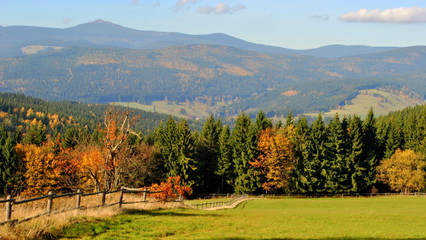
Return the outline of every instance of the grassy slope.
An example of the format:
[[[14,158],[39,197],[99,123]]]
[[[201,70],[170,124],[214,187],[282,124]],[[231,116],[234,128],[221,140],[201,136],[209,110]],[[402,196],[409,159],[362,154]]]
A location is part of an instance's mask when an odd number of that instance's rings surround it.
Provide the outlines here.
[[[210,113],[214,113],[218,111],[218,109],[224,104],[219,103],[215,106],[209,106],[206,104],[201,103],[196,101],[189,104],[183,103],[177,103],[173,101],[165,102],[167,101],[153,101],[151,105],[146,105],[133,102],[114,102],[115,105],[128,107],[145,111],[172,115],[176,117],[189,118],[195,119],[196,118],[204,119],[208,117]]]
[[[121,215],[106,222],[81,223],[66,230],[65,239],[69,239],[86,235],[83,239],[236,239],[426,239],[426,198],[420,197],[383,197],[385,198],[303,199],[281,199],[273,200],[269,199],[255,200],[241,204],[237,209],[213,211],[191,210],[186,209],[147,211],[135,211],[128,215]]]
[[[329,112],[324,113],[324,115],[329,116],[334,116],[337,112],[341,116],[349,116],[355,114],[364,117],[372,106],[376,116],[388,114],[390,112],[400,110],[409,106],[422,105],[425,103],[424,101],[411,99],[404,96],[399,95],[391,93],[376,89],[368,89],[366,90],[361,90],[359,94],[348,104],[344,105],[341,109],[336,109]],[[314,114],[315,116],[318,114]]]

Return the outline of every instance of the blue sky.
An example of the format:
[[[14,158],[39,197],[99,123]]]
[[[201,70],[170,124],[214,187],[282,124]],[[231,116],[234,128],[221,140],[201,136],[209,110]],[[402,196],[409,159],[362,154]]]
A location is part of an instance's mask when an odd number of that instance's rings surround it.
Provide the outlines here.
[[[148,30],[194,34],[225,33],[244,40],[257,43],[299,49],[313,48],[333,44],[383,46],[401,46],[426,45],[426,0],[420,0],[69,0],[68,0],[0,0],[0,25],[4,26],[21,25],[66,28],[98,19],[103,19],[127,27],[142,30]]]

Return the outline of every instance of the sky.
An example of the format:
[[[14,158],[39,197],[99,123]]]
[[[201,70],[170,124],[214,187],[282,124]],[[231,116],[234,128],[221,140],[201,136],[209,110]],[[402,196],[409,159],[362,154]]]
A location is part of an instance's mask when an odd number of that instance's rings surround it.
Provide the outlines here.
[[[20,25],[62,28],[66,28],[100,19],[112,22],[132,29],[196,34],[224,33],[250,42],[296,49],[309,49],[334,44],[380,46],[394,46],[401,47],[417,45],[426,45],[426,0],[226,0],[66,0],[0,0],[0,26],[13,26]]]

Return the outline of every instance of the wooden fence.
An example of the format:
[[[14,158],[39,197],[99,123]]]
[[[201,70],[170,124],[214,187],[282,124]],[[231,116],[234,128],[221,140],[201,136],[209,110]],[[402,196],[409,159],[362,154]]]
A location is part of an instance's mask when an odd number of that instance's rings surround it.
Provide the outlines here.
[[[236,202],[246,198],[248,197],[245,195],[239,196],[241,197],[231,199],[227,201],[221,201],[207,202],[195,204],[188,205],[191,207],[197,209],[205,209],[219,207],[225,206],[229,206]]]
[[[71,210],[104,207],[117,205],[120,209],[123,204],[146,203],[153,203],[159,201],[148,201],[147,195],[159,192],[151,192],[145,189],[145,190],[132,189],[123,187],[121,189],[113,191],[103,191],[91,193],[84,193],[78,190],[76,193],[56,194],[50,191],[48,195],[29,199],[21,200],[14,199],[10,196],[3,200],[0,200],[0,204],[5,204],[5,217],[3,222],[0,222],[0,225],[9,224],[16,224],[46,215],[55,214]],[[14,219],[13,217],[14,207],[22,204],[36,202],[45,200],[45,210],[33,216],[29,216],[19,219]],[[54,199],[67,198],[74,198],[74,204],[70,203],[70,201],[66,201],[68,206],[63,208],[54,208]],[[136,193],[142,193],[141,198],[133,198],[132,201],[125,201],[124,194],[134,194]],[[87,197],[90,196],[95,196],[94,202],[92,201],[92,205],[82,205],[82,201],[83,197]],[[111,194],[118,194],[118,200],[111,202],[107,202],[107,195]],[[96,196],[100,196],[100,199],[96,199]],[[179,197],[179,201],[182,201],[181,197]]]

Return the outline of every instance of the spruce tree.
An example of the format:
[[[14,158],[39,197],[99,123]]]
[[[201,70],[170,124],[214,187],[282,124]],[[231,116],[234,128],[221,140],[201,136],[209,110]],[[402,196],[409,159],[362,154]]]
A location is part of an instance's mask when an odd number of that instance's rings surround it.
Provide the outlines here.
[[[259,188],[258,183],[258,179],[256,173],[254,169],[250,164],[257,156],[257,128],[259,125],[253,128],[251,120],[249,116],[245,114],[238,115],[234,129],[233,129],[231,138],[233,149],[233,154],[234,168],[235,178],[233,183],[234,191],[237,193],[253,193]]]
[[[221,132],[222,128],[222,124],[220,120],[215,120],[211,114],[210,117],[206,119],[206,121],[201,132],[200,139],[198,146],[198,154],[199,164],[198,175],[201,176],[200,183],[202,191],[210,193],[216,191],[220,189],[220,184],[219,178],[215,173],[217,169],[220,155],[220,146],[219,139]]]
[[[308,147],[311,154],[310,158],[305,162],[305,174],[304,176],[309,184],[308,189],[309,192],[317,193],[326,192],[326,180],[330,166],[329,158],[330,159],[328,146],[327,145],[328,140],[327,131],[321,115],[319,115],[316,121],[312,125],[310,130],[309,143]]]
[[[6,195],[12,194],[14,195],[18,193],[22,190],[23,186],[23,175],[24,167],[23,163],[17,156],[15,148],[16,144],[16,134],[0,131],[2,136],[1,142],[0,153],[0,191]],[[6,134],[7,138],[3,140],[4,133]]]
[[[348,159],[348,164],[347,168],[349,171],[350,179],[348,183],[351,186],[350,191],[354,193],[358,193],[365,189],[365,185],[366,185],[364,176],[366,171],[364,167],[364,156],[363,152],[364,148],[364,141],[363,143],[364,138],[361,119],[357,116],[354,115],[349,121],[349,134],[351,141],[351,146],[350,153]]]
[[[256,125],[255,131],[257,131],[257,134],[260,134],[260,131],[267,129],[272,127],[272,123],[271,120],[266,117],[262,110],[260,110],[257,115],[256,118],[255,123],[255,127]]]
[[[326,188],[328,192],[333,193],[340,193],[349,191],[347,184],[348,175],[347,166],[347,160],[350,144],[349,140],[349,136],[347,132],[347,120],[344,118],[341,122],[337,113],[331,121],[328,127],[328,145],[330,152],[329,166],[328,173],[326,177]]]
[[[30,126],[30,128],[26,134],[23,139],[23,143],[28,144],[33,144],[38,146],[42,146],[40,145],[47,140],[46,135],[46,133],[42,122],[41,121],[37,124],[34,124]]]
[[[291,174],[291,188],[293,192],[305,193],[310,191],[310,184],[305,176],[306,175],[305,166],[307,162],[311,157],[311,153],[309,149],[309,139],[310,131],[308,123],[306,117],[302,117],[297,123],[296,128],[296,132],[294,140],[293,138],[293,142],[295,157],[295,166]]]
[[[231,144],[231,134],[229,126],[225,125],[222,129],[221,133],[219,137],[219,153],[218,164],[215,172],[220,178],[220,188],[222,193],[227,192],[232,192],[232,187],[234,176],[234,167],[232,157],[233,151],[233,147]]]
[[[178,147],[177,166],[177,173],[173,176],[181,176],[182,181],[189,184],[189,185],[193,185],[197,181],[199,176],[196,176],[195,171],[198,167],[198,163],[196,159],[196,153],[195,138],[192,133],[186,120],[181,120],[177,126],[178,144],[177,149]]]
[[[372,188],[376,182],[376,173],[377,173],[376,169],[379,164],[380,159],[379,158],[378,148],[379,148],[377,133],[376,121],[374,115],[373,109],[371,107],[363,123],[363,144],[364,142],[363,151],[363,157],[364,161],[363,162],[362,167],[366,169],[365,176],[365,184],[361,190],[363,192],[370,192]]]

